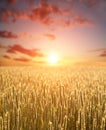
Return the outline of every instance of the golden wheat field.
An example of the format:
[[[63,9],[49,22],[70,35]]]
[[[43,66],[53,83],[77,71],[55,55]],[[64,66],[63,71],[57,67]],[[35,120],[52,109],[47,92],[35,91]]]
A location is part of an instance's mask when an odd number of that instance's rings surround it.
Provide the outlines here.
[[[87,67],[0,67],[0,130],[106,130],[106,67],[94,67],[91,66]]]

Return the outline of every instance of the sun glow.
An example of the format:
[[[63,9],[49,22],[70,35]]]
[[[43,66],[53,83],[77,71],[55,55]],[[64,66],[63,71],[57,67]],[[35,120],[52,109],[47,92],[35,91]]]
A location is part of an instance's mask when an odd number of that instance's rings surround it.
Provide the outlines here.
[[[59,61],[59,56],[58,55],[53,53],[54,54],[51,54],[48,58],[48,63],[51,64],[57,64]]]

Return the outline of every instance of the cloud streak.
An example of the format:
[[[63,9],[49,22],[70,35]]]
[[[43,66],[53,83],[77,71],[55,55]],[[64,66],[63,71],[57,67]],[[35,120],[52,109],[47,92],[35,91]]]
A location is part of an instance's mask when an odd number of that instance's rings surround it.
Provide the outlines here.
[[[23,47],[22,46],[17,44],[18,45],[9,46],[7,50],[8,53],[12,53],[16,54],[17,52],[27,55],[31,57],[43,57],[44,55],[38,50],[40,49],[27,49]]]
[[[30,59],[22,57],[18,58],[14,58],[13,60],[24,62],[27,62],[32,61]]]

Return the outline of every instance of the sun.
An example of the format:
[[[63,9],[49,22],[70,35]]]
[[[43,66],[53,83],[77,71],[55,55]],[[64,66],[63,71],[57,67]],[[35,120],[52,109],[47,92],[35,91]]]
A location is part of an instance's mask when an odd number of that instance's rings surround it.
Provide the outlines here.
[[[51,64],[57,64],[59,61],[59,56],[58,55],[53,53],[54,54],[51,54],[48,58],[48,63]]]

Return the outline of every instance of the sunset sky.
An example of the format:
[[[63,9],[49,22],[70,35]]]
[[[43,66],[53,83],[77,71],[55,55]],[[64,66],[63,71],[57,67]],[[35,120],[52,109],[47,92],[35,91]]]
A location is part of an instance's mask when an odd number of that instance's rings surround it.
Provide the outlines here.
[[[106,62],[106,0],[0,0],[0,65],[31,65],[42,64],[46,63],[47,58],[53,53],[57,54],[60,58],[60,63],[62,64],[66,63],[66,64],[74,62]]]

